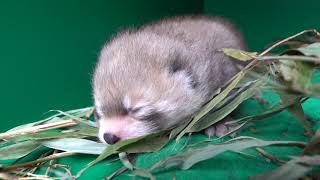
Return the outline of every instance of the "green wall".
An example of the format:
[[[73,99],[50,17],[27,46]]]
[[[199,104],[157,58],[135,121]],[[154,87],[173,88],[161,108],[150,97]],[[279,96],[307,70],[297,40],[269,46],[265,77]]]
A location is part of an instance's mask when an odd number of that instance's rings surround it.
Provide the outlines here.
[[[143,0],[135,1],[127,0],[117,1],[95,0],[90,1],[86,0],[30,0],[26,1],[20,0],[1,0],[0,5],[0,79],[1,84],[0,97],[1,101],[0,108],[2,124],[0,130],[2,131],[28,121],[38,120],[44,117],[43,113],[51,109],[59,109],[66,110],[84,107],[92,105],[90,79],[100,48],[107,39],[118,30],[125,27],[139,24],[165,16],[194,13],[201,13],[203,6],[202,1],[193,0],[185,1],[172,1],[168,0],[156,1]]]
[[[306,0],[302,1],[294,0],[269,0],[265,1],[251,0],[238,1],[232,0],[204,0],[204,11],[206,14],[219,15],[230,19],[237,24],[244,34],[249,48],[254,51],[258,51],[264,48],[268,44],[280,39],[297,33],[305,29],[320,28],[320,13],[319,9],[320,5],[320,0]]]
[[[1,83],[0,96],[1,102],[0,107],[2,125],[0,131],[16,126],[22,123],[42,119],[44,113],[51,109],[57,109],[68,110],[92,105],[90,79],[100,48],[109,37],[120,29],[131,26],[140,24],[166,16],[203,13],[224,16],[235,22],[245,35],[250,50],[261,50],[266,44],[308,28],[320,28],[320,15],[319,11],[320,1],[316,0],[299,1],[279,0],[262,1],[250,0],[243,1],[219,0],[178,0],[174,1],[166,0],[159,1],[141,0],[124,0],[120,1],[94,0],[45,0],[1,0],[0,5],[0,79]]]

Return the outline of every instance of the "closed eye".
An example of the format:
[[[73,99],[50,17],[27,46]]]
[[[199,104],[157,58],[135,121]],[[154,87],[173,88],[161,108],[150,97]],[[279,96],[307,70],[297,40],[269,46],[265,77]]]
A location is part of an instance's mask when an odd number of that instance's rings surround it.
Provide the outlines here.
[[[131,108],[126,109],[128,110],[128,114],[138,119],[144,119],[144,117],[146,117],[154,113],[155,111],[155,109],[151,106],[141,106],[143,107]]]
[[[139,120],[144,121],[152,122],[156,122],[160,120],[163,117],[161,113],[155,111],[153,112],[140,117]]]

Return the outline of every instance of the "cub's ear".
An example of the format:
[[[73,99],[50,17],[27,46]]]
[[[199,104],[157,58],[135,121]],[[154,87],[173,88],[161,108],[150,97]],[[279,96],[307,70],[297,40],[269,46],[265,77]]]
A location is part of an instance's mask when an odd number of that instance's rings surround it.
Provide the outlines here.
[[[185,67],[180,59],[176,58],[170,65],[169,63],[169,73],[172,74],[176,73],[185,69]]]
[[[198,82],[194,74],[191,70],[191,69],[186,67],[181,61],[177,60],[176,60],[172,62],[169,67],[169,74],[176,80],[180,82],[184,82],[182,83],[185,84],[187,88],[191,88],[194,89],[198,86]]]

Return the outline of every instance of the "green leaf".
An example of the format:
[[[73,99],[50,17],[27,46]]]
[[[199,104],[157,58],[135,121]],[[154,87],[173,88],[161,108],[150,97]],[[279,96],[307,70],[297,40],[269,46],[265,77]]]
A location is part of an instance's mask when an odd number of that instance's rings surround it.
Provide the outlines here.
[[[297,88],[302,89],[306,91],[307,91],[310,85],[312,75],[313,75],[315,68],[312,63],[298,61],[297,63],[296,61],[297,66],[297,70],[299,73],[297,78],[296,81],[297,84],[294,84],[294,86],[299,86],[295,88]]]
[[[207,128],[226,117],[228,115],[234,110],[244,101],[253,96],[259,87],[261,87],[264,83],[261,81],[256,81],[253,85],[243,92],[237,96],[230,102],[228,103],[218,110],[214,112],[209,114],[195,123],[190,129],[190,130],[186,132],[198,132]]]
[[[245,73],[241,71],[236,75],[234,76],[235,78],[222,92],[217,95],[205,105],[204,106],[193,118],[186,128],[183,129],[177,137],[175,142],[179,142],[180,139],[185,133],[190,132],[191,129],[197,122],[198,121],[208,113],[220,102],[229,94],[231,90],[235,88],[236,86],[244,76]]]
[[[242,81],[238,84],[238,87],[236,87],[231,91],[227,97],[226,97],[213,108],[209,113],[219,109],[225,106],[235,99],[238,96],[249,88],[257,82],[257,80],[251,80],[253,81],[248,81],[244,83],[241,83]]]
[[[136,142],[125,145],[118,149],[120,150],[118,151],[132,153],[149,152],[152,152],[160,150],[162,147],[166,145],[169,140],[168,136],[166,135],[161,135],[159,136],[147,136]]]
[[[226,55],[239,60],[244,61],[252,60],[255,55],[256,57],[257,53],[258,52],[247,52],[240,50],[233,49],[229,48],[223,48],[222,50]]]
[[[229,124],[233,124],[240,123],[244,122],[253,121],[266,118],[270,116],[280,112],[286,109],[294,104],[295,102],[294,103],[290,102],[286,102],[285,104],[280,104],[280,106],[274,109],[264,111],[263,113],[255,115],[248,116],[232,121],[226,123]],[[302,104],[305,101],[301,101]]]
[[[302,47],[298,48],[297,50],[304,54],[304,55],[309,56],[320,57],[320,43],[318,42],[316,43],[315,43]]]
[[[168,131],[163,131],[156,133],[138,137],[126,140],[120,141],[116,144],[110,145],[106,148],[104,150],[96,159],[91,162],[84,168],[78,172],[77,177],[78,177],[86,170],[90,167],[99,162],[105,159],[113,154],[120,152],[126,152],[131,153],[136,152],[134,153],[141,152],[151,152],[164,146],[168,141],[167,139],[165,142],[163,137],[168,135]],[[148,146],[144,145],[148,143]]]
[[[40,147],[40,143],[32,141],[24,141],[26,142],[21,142],[7,146],[0,148],[0,160],[4,160],[15,159],[23,157],[27,155],[36,149]]]
[[[171,156],[155,164],[149,168],[149,172],[158,169],[168,168],[173,167],[177,167],[184,170],[188,169],[197,163],[211,158],[217,156],[217,155],[227,151],[241,151],[248,148],[257,147],[261,147],[273,145],[287,145],[291,146],[298,145],[305,145],[305,142],[291,141],[266,141],[254,138],[250,138],[246,137],[247,138],[237,138],[228,142],[221,144],[208,145],[204,147],[191,149],[185,152],[179,153],[173,156]]]
[[[284,81],[286,81],[287,86],[295,90],[303,92],[306,94],[310,94],[309,90],[311,82],[311,78],[314,72],[315,66],[307,62],[298,61],[282,60],[278,62],[280,62],[279,69]]]
[[[303,177],[306,173],[312,170],[312,166],[315,165],[320,165],[320,156],[303,156],[301,157],[296,157],[280,167],[268,172],[258,175],[254,177],[250,178],[250,180],[258,180],[262,179],[275,180],[280,180],[278,179],[285,180],[298,180],[298,179]]]
[[[293,104],[286,109],[301,122],[306,130],[307,130],[307,135],[311,136],[313,133],[312,134],[312,129],[308,122],[301,103],[301,97],[296,95],[287,94],[283,92],[279,91],[278,93],[279,93],[281,100],[283,104],[286,103]]]
[[[57,139],[46,141],[41,142],[42,145],[53,149],[62,150],[68,152],[80,153],[85,154],[93,154],[100,155],[105,149],[105,148],[109,146],[107,144],[99,143],[98,143],[94,141],[84,139],[72,138],[65,138],[61,139]]]

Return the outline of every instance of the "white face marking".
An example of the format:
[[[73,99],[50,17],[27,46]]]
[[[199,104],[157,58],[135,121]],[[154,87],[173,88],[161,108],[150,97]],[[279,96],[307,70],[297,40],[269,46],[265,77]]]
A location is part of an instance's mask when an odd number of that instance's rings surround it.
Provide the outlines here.
[[[126,109],[129,109],[131,106],[131,101],[128,95],[125,95],[124,99],[123,100],[123,104]]]
[[[139,110],[133,114],[137,117],[141,117],[151,114],[153,112],[154,112],[155,109],[151,106],[144,106],[140,108],[139,109]]]
[[[101,116],[103,114],[101,110],[101,107],[102,105],[99,100],[98,101],[96,97],[95,100],[95,109],[97,114]]]
[[[177,106],[176,103],[168,101],[169,100],[162,100],[158,102],[157,102],[155,106],[159,109],[158,110],[162,112],[171,111],[175,109],[176,109]]]
[[[134,116],[139,117],[141,117],[149,114],[153,112],[154,110],[155,109],[151,106],[149,106],[150,102],[145,101],[141,101],[135,104],[131,104],[131,100],[129,96],[127,95],[126,95],[123,100],[123,103],[126,109],[132,109],[134,112]]]
[[[106,143],[104,139],[104,135],[105,133],[109,133],[115,135],[121,139],[122,140],[128,139],[144,135],[151,133],[154,129],[151,127],[142,122],[140,122],[128,116],[123,116],[125,117],[118,117],[106,119],[100,119],[99,121],[99,125],[100,123],[98,138],[99,136],[100,141]]]

